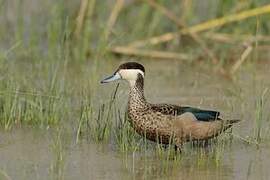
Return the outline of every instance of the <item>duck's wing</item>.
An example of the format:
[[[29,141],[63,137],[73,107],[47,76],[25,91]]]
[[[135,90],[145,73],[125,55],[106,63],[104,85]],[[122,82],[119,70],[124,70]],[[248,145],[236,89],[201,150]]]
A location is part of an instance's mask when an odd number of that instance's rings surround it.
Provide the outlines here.
[[[197,108],[186,106],[181,106],[166,104],[152,104],[151,107],[152,111],[159,112],[166,115],[171,115],[178,116],[183,114],[184,113],[189,112],[193,114],[196,118],[197,120],[202,121],[209,121],[222,120],[219,118],[220,112],[211,110],[205,110]]]

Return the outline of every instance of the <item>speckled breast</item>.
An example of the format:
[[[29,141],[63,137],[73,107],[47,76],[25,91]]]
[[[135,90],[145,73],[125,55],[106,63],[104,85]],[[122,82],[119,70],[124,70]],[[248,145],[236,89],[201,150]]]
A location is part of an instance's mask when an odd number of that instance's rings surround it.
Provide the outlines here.
[[[149,140],[156,142],[158,142],[164,144],[169,144],[172,139],[172,134],[168,129],[170,128],[166,127],[165,127],[159,122],[158,117],[155,117],[150,114],[152,113],[140,112],[133,112],[132,109],[129,109],[128,114],[130,123],[137,133],[143,137],[145,137]]]

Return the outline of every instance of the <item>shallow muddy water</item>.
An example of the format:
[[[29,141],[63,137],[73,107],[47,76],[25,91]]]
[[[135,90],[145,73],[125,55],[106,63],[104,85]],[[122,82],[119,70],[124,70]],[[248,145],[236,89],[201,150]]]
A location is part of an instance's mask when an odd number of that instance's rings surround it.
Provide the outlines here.
[[[145,91],[147,99],[152,102],[164,102],[187,105],[220,110],[225,118],[240,118],[244,120],[235,126],[231,141],[228,137],[225,141],[224,148],[219,153],[220,158],[213,157],[212,152],[207,151],[217,144],[206,147],[185,148],[179,159],[170,158],[165,161],[151,148],[140,151],[120,153],[111,141],[97,143],[83,138],[76,144],[76,131],[71,127],[44,129],[32,128],[31,126],[26,128],[14,128],[9,131],[0,130],[0,179],[81,179],[195,179],[262,179],[266,180],[270,178],[269,168],[270,164],[270,125],[269,100],[269,91],[265,96],[265,103],[262,108],[263,116],[262,139],[258,146],[252,140],[256,115],[256,103],[264,92],[270,87],[269,72],[270,65],[258,66],[256,69],[248,65],[242,68],[233,81],[227,80],[209,71],[205,71],[187,66],[177,62],[159,61],[142,61],[146,69]],[[97,85],[96,106],[110,97],[111,90],[117,84]],[[117,96],[120,102],[118,106],[123,110],[126,105],[128,89],[127,83],[121,83]],[[100,66],[98,70],[100,79],[115,70],[120,62],[114,62],[109,66]],[[250,143],[245,142],[250,139]],[[91,83],[100,83],[96,81]]]

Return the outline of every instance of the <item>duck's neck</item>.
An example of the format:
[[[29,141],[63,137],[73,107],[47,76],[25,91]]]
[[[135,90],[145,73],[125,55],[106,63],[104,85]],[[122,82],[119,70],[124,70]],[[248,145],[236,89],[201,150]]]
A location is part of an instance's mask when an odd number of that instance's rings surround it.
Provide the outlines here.
[[[129,82],[130,86],[129,101],[129,107],[132,108],[132,107],[139,108],[145,108],[147,105],[146,98],[145,100],[144,93],[144,79],[140,74],[135,82]]]

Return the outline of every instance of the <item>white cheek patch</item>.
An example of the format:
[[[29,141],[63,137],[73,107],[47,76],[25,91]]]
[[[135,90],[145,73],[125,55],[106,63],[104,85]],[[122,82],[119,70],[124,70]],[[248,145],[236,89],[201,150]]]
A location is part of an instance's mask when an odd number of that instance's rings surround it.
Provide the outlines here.
[[[124,79],[130,81],[135,81],[137,78],[139,73],[140,74],[144,77],[144,72],[138,69],[122,69],[120,70],[119,71],[120,76],[121,74],[122,79]]]

